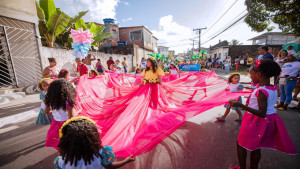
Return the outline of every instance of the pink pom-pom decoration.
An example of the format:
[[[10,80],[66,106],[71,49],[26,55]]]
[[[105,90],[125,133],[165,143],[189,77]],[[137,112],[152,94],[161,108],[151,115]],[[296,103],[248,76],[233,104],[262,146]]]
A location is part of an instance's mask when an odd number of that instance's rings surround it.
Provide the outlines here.
[[[91,38],[93,37],[93,33],[90,33],[90,30],[88,29],[84,31],[82,30],[84,29],[80,28],[77,30],[70,29],[72,30],[70,31],[71,33],[70,37],[72,38],[74,43],[81,43],[86,44],[84,43],[91,44],[94,40]]]

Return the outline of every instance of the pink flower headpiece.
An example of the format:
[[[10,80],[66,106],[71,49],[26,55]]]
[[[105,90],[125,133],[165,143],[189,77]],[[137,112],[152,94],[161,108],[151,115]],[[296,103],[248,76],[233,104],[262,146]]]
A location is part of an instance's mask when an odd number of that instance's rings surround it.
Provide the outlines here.
[[[261,62],[261,60],[256,60],[256,66],[254,67],[258,68],[260,66]]]
[[[67,69],[62,69],[61,71],[63,74],[66,70]]]

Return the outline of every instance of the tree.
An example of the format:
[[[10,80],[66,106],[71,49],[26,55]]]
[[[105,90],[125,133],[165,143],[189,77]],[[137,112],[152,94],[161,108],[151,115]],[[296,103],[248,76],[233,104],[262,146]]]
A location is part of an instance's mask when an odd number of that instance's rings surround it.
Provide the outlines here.
[[[171,60],[174,58],[174,57],[170,51],[168,54],[168,59]]]
[[[239,43],[241,42],[235,39],[231,39],[233,40],[230,42],[229,41],[229,45],[234,45],[232,46],[237,45],[242,45],[244,43]]]
[[[63,12],[58,8],[56,8],[53,0],[39,0],[39,3],[36,1],[37,14],[39,19],[39,30],[42,37],[42,43],[44,46],[53,47],[57,37],[62,34],[66,32],[69,32],[72,26],[82,18],[88,11],[84,11],[79,13],[74,17],[73,18],[69,16]]]
[[[245,21],[254,31],[261,32],[265,30],[270,31],[274,29],[274,26],[270,26],[271,22],[275,23],[279,25],[279,29],[281,29],[284,33],[291,32],[296,36],[300,36],[300,0],[285,0],[287,1],[279,0],[246,0],[245,2],[249,15],[245,19]]]
[[[107,32],[103,32],[105,28],[105,26],[99,25],[94,24],[96,23],[90,22],[87,25],[82,18],[79,21],[75,23],[75,29],[82,28],[83,28],[83,30],[89,29],[92,34],[93,32],[93,38],[91,38],[95,41],[90,45],[94,46],[98,46],[106,39],[113,35]]]

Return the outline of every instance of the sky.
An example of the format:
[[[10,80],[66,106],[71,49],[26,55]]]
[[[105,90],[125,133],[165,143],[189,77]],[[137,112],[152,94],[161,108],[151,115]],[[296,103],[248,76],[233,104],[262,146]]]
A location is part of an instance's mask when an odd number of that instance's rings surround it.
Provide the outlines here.
[[[245,44],[251,44],[250,38],[260,35],[265,32],[259,33],[252,31],[243,20],[239,22],[225,32],[211,40],[209,40],[229,25],[236,19],[246,13],[246,7],[244,4],[244,0],[54,0],[57,8],[61,8],[64,12],[73,17],[79,12],[82,11],[89,10],[88,14],[83,19],[88,22],[92,22],[103,23],[103,18],[113,18],[116,20],[120,27],[135,26],[145,26],[159,39],[158,44],[160,46],[170,47],[170,50],[175,50],[176,53],[182,53],[192,48],[192,42],[190,39],[194,39],[198,41],[198,36],[195,31],[192,30],[195,28],[207,28],[201,32],[201,47],[207,47],[212,46],[223,40],[231,41],[232,39],[236,39]],[[272,30],[277,32],[280,30],[276,29]],[[196,49],[198,44],[194,44]],[[228,13],[224,14],[228,9]]]

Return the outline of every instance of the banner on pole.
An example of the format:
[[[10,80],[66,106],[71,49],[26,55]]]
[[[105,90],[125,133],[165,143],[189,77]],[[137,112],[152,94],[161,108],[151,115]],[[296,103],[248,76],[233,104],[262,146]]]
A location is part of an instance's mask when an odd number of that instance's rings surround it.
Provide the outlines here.
[[[201,65],[199,64],[180,64],[182,65],[178,65],[179,70],[182,71],[200,71],[201,69]]]

